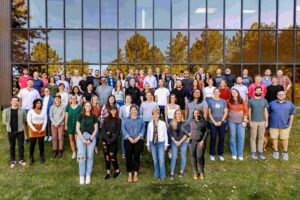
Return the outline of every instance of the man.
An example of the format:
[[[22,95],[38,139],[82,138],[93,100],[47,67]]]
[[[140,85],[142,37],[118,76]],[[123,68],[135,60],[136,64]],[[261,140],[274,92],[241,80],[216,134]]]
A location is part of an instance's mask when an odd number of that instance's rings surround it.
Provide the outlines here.
[[[156,89],[157,85],[156,77],[153,75],[152,69],[148,69],[148,75],[145,77],[144,82],[144,86],[147,82],[149,84],[150,90],[154,91]]]
[[[56,83],[59,79],[59,75],[58,72],[54,69],[52,72],[52,76],[54,77]]]
[[[18,144],[19,159],[19,163],[22,167],[26,167],[26,163],[24,157],[24,125],[26,122],[26,113],[24,109],[20,108],[19,107],[19,98],[17,97],[12,97],[11,102],[11,107],[4,110],[2,114],[2,119],[3,123],[6,127],[7,134],[9,142],[10,148],[10,168],[15,168],[15,167],[17,163],[15,150],[16,142],[17,140]]]
[[[169,82],[168,84],[168,88],[171,92],[174,88],[175,89],[176,86],[177,76],[178,75],[174,74],[173,73],[172,78]]]
[[[29,77],[29,73],[27,68],[23,68],[23,76],[19,76],[18,80],[18,84],[21,90],[22,89],[27,87],[27,81],[31,79],[32,79],[30,75]]]
[[[231,88],[234,89],[238,90],[240,95],[243,100],[248,101],[248,89],[244,84],[243,86],[243,81],[242,77],[237,77],[236,82],[238,83]]]
[[[113,77],[113,73],[114,72],[110,71],[108,73],[107,81],[108,85],[114,88],[116,83],[116,79]]]
[[[171,91],[171,94],[175,94],[175,95],[177,99],[177,103],[180,107],[181,113],[182,111],[182,116],[186,115],[185,114],[185,103],[187,100],[187,94],[185,90],[184,90],[182,86],[182,82],[181,80],[177,80],[176,83],[176,88]]]
[[[87,86],[90,84],[93,84],[93,82],[89,82],[89,80],[87,80],[87,75],[84,73],[82,76],[82,80],[80,80],[79,85],[79,90],[82,91],[80,92],[84,94],[87,90]]]
[[[74,73],[75,75],[71,77],[71,89],[73,89],[76,85],[78,87],[79,86],[79,82],[83,79],[82,78],[79,74],[79,72],[76,68],[74,71]]]
[[[219,86],[222,80],[225,80],[225,76],[222,75],[222,71],[221,68],[217,68],[219,69],[216,69],[216,76],[213,77],[214,85],[215,87],[219,88]]]
[[[203,80],[205,80],[205,75],[204,70],[201,66],[198,71],[198,72],[197,71],[194,75],[194,79],[195,78],[197,74],[199,74],[201,78],[201,80],[205,81]]]
[[[262,81],[261,82],[266,85],[266,87],[270,86],[272,84],[271,75],[271,70],[270,69],[266,69],[264,74],[266,75],[262,77]]]
[[[135,78],[133,69],[130,69],[128,75],[125,79],[125,87],[128,88],[130,84],[130,80],[133,79],[135,80],[136,86],[137,86],[138,81],[136,77]]]
[[[180,70],[179,76],[176,78],[179,80],[183,80],[184,78],[184,71],[182,70]]]
[[[100,72],[99,70],[95,70],[95,76],[93,80],[93,86],[95,90],[98,86],[99,86],[101,81]]]
[[[282,85],[286,94],[287,94],[287,98],[290,99],[291,99],[291,96],[290,89],[292,85],[292,83],[290,79],[286,76],[283,75],[283,71],[281,70],[277,70],[277,74],[278,84]]]
[[[33,81],[34,83],[33,88],[37,90],[41,96],[41,91],[44,86],[43,81],[39,78],[39,74],[38,72],[34,72],[33,75]]]
[[[255,78],[255,82],[250,85],[248,89],[248,94],[249,98],[251,98],[255,97],[255,94],[254,89],[259,86],[262,88],[262,98],[264,98],[266,93],[266,87],[265,85],[261,83],[261,77],[260,75],[256,75]]]
[[[94,81],[94,76],[92,75],[93,71],[93,69],[88,69],[88,71],[87,80],[91,83],[95,82]]]
[[[189,78],[189,72],[190,71],[186,70],[184,72],[184,79],[182,81],[183,87],[186,92],[187,94],[192,87],[193,85],[193,80]]]
[[[250,141],[251,153],[251,157],[253,160],[257,160],[257,150],[261,160],[265,160],[266,159],[265,155],[263,151],[264,138],[265,132],[265,128],[268,127],[268,103],[265,98],[261,98],[262,90],[263,89],[259,86],[255,88],[255,97],[249,100],[248,104],[249,112],[250,134],[251,132]],[[256,141],[258,137],[258,141],[257,143],[258,145],[256,147]]]
[[[126,95],[131,95],[132,99],[132,104],[136,104],[136,105],[140,106],[141,102],[141,100],[140,96],[141,96],[139,88],[136,86],[136,82],[134,78],[133,77],[130,81],[129,86],[125,91],[125,95],[128,96]]]
[[[249,87],[253,82],[253,81],[252,77],[248,76],[248,69],[243,69],[242,74],[243,85],[245,85],[248,89]]]
[[[236,76],[232,74],[231,73],[231,69],[227,67],[226,69],[225,67],[225,74],[224,74],[226,82],[227,82],[227,86],[230,88],[231,88],[235,85],[236,81]]]
[[[155,76],[156,80],[156,87],[154,88],[155,90],[158,86],[158,82],[161,78],[161,74],[160,69],[158,66],[156,69],[156,72],[154,76]]]
[[[98,96],[100,104],[101,107],[106,104],[107,101],[109,96],[111,95],[113,88],[111,86],[107,85],[107,84],[106,80],[107,81],[105,77],[101,77],[101,85],[96,88],[95,92]]]
[[[165,109],[165,107],[168,103],[169,95],[170,95],[170,91],[166,88],[164,86],[164,82],[161,78],[159,81],[159,88],[155,90],[154,97],[155,95],[155,102],[156,100],[158,107],[159,105],[160,112],[160,116],[163,118],[161,119],[165,119],[164,113]]]
[[[269,122],[270,132],[270,137],[272,138],[274,150],[273,155],[274,159],[279,159],[278,144],[278,140],[279,136],[282,141],[283,148],[283,152],[282,154],[283,160],[287,161],[289,159],[288,152],[288,143],[289,135],[292,125],[294,119],[294,115],[296,114],[295,108],[292,102],[286,100],[286,93],[283,91],[279,91],[277,95],[277,100],[272,101],[269,105],[269,114],[270,118]]]
[[[266,98],[269,103],[272,102],[272,101],[277,99],[277,93],[280,91],[284,91],[284,90],[283,86],[278,84],[278,80],[276,76],[273,76],[272,79],[272,84],[269,86],[267,88]]]

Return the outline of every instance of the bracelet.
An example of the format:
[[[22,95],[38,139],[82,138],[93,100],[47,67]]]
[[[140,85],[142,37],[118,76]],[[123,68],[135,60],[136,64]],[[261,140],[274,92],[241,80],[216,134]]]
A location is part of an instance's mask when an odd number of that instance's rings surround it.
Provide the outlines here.
[[[88,140],[91,142],[93,142],[93,140],[89,138]]]

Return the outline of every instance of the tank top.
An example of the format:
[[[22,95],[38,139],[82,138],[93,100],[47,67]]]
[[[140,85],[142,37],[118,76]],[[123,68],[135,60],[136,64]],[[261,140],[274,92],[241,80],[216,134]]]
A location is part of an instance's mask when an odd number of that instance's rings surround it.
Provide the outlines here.
[[[177,108],[170,108],[168,105],[168,112],[167,113],[168,119],[173,119],[174,118],[174,114],[177,109],[179,109],[177,105]]]

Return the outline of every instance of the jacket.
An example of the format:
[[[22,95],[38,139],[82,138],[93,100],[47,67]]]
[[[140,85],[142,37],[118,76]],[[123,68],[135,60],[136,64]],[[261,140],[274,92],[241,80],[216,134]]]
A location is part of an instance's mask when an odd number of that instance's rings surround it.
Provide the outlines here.
[[[46,113],[48,117],[50,113],[50,109],[54,102],[54,97],[53,96],[49,96],[49,99],[47,107],[47,112]],[[42,101],[44,101],[44,97],[43,96]]]
[[[144,123],[142,119],[138,117],[135,119],[133,119],[129,117],[122,122],[122,133],[124,137],[124,139],[128,139],[128,137],[130,137],[135,138],[139,136],[143,139],[145,131],[145,127]]]
[[[117,139],[120,134],[121,130],[121,119],[116,120],[116,119],[107,120],[109,119],[107,118],[106,118],[103,123],[102,128],[101,134],[104,141],[108,144],[113,144],[117,142]]]
[[[2,121],[5,126],[6,124],[6,130],[7,132],[11,132],[11,107],[4,110],[2,114]],[[18,110],[18,132],[20,132],[24,130],[24,123],[26,123],[27,122],[26,113],[24,109],[20,108]]]
[[[164,122],[160,120],[158,122],[158,142],[164,142],[166,147],[167,145],[168,147],[168,137],[167,128],[165,122]],[[149,146],[150,146],[150,142],[154,141],[153,140],[154,123],[154,121],[152,121],[148,124],[147,133],[147,141],[146,145]]]
[[[190,144],[192,142],[197,142],[204,141],[204,143],[208,135],[207,121],[206,123],[205,119],[200,119],[197,123],[193,118],[192,120],[188,122],[183,125],[182,126],[182,131],[187,135],[189,134],[187,133],[192,133],[190,137],[189,135],[190,140]]]

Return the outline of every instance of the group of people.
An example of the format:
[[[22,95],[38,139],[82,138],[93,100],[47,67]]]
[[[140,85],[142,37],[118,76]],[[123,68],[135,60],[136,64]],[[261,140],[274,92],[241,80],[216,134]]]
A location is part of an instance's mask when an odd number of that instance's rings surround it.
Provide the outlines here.
[[[64,142],[65,134],[69,135],[69,140],[72,152],[72,159],[77,159],[79,166],[80,184],[90,184],[93,165],[93,155],[99,153],[99,148],[102,147],[106,171],[105,179],[120,177],[121,172],[118,161],[118,149],[121,145],[122,158],[126,160],[126,170],[128,174],[128,182],[139,182],[140,157],[145,147],[152,154],[155,178],[166,179],[165,160],[166,151],[170,159],[170,178],[175,179],[175,169],[177,157],[180,151],[181,162],[178,177],[183,177],[185,171],[187,150],[189,146],[194,175],[193,179],[204,179],[205,152],[207,139],[210,135],[209,153],[211,161],[215,161],[217,156],[220,161],[224,161],[224,145],[226,129],[230,130],[230,151],[233,160],[244,160],[245,129],[250,126],[250,136],[251,158],[265,160],[264,145],[265,137],[268,132],[273,142],[273,159],[279,159],[278,138],[282,141],[283,148],[282,155],[283,160],[288,160],[288,140],[295,113],[295,108],[292,102],[287,99],[287,95],[292,85],[290,79],[283,75],[282,70],[277,70],[276,75],[271,76],[271,70],[267,69],[264,76],[256,75],[254,81],[248,74],[248,69],[243,69],[242,76],[236,77],[231,72],[230,68],[225,68],[223,75],[222,69],[217,69],[215,77],[201,68],[196,74],[190,75],[189,71],[181,71],[179,75],[170,75],[166,72],[161,72],[160,68],[155,69],[155,75],[150,68],[146,76],[143,70],[129,70],[127,77],[120,71],[116,71],[115,77],[112,71],[103,70],[101,76],[99,70],[88,69],[88,74],[80,75],[77,69],[72,77],[70,72],[58,76],[56,70],[49,78],[45,72],[40,76],[38,72],[33,72],[33,78],[29,74],[28,69],[24,68],[23,75],[19,77],[19,84],[20,90],[17,96],[12,97],[11,106],[3,111],[3,122],[6,126],[10,148],[10,167],[14,168],[17,163],[26,167],[24,155],[24,143],[29,140],[29,165],[35,164],[34,153],[36,142],[39,146],[40,163],[45,163],[44,142],[52,142],[53,158],[62,158],[64,151]],[[15,150],[16,142],[18,142],[19,158],[17,162]],[[218,142],[216,151],[217,137]]]

